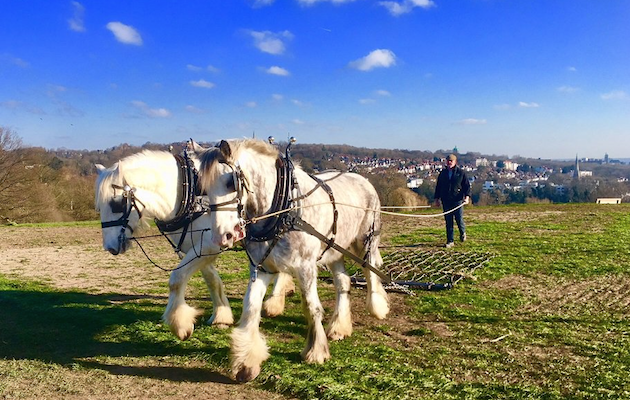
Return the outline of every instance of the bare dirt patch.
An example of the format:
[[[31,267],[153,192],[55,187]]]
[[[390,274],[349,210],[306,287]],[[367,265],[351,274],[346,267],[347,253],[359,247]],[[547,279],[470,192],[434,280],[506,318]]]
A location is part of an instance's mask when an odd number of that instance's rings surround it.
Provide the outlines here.
[[[94,227],[70,226],[44,228],[0,228],[0,274],[44,282],[61,289],[77,289],[92,293],[102,293],[141,294],[158,283],[167,283],[168,274],[150,266],[139,251],[131,251],[124,255],[116,257],[102,250],[100,229]],[[178,262],[173,254],[173,264]]]
[[[613,312],[625,315],[630,315],[630,278],[607,275],[594,277],[584,280],[572,280],[543,276],[533,278],[514,275],[509,275],[497,281],[484,283],[483,286],[507,290],[516,290],[531,300],[522,308],[524,312],[548,313],[552,314],[561,313],[570,313],[573,309],[582,311],[586,309],[596,312]]]
[[[94,360],[77,360],[78,365],[92,365],[88,368],[56,365],[28,359],[13,360],[2,358],[0,342],[0,398],[12,398],[33,399],[43,397],[49,399],[181,399],[257,399],[262,400],[281,399],[285,397],[258,389],[253,385],[238,385],[222,374],[210,371],[201,364],[182,367],[167,360],[155,365],[146,365],[146,360],[126,360],[124,365]],[[42,282],[61,290],[77,290],[93,294],[102,293],[118,293],[124,298],[144,295],[160,285],[164,285],[164,294],[159,294],[166,302],[168,274],[150,265],[142,253],[136,249],[121,256],[114,257],[102,249],[100,229],[96,226],[65,226],[40,228],[26,227],[10,227],[0,228],[0,274],[11,277]],[[166,242],[161,242],[156,251],[176,265],[178,261]]]

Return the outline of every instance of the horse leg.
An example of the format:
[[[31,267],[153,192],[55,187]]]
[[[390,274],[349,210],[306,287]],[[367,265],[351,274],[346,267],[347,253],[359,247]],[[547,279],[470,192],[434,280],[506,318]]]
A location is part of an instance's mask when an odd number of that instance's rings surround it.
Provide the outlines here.
[[[189,306],[185,300],[185,292],[188,280],[202,266],[202,262],[192,251],[182,259],[177,269],[171,272],[169,283],[169,297],[167,307],[161,319],[170,327],[171,332],[181,340],[186,340],[192,335],[197,317],[203,313],[203,311]]]
[[[350,301],[349,297],[351,284],[350,279],[345,270],[345,266],[343,260],[339,260],[330,265],[333,276],[334,285],[336,290],[336,302],[335,309],[328,328],[327,337],[331,340],[340,340],[351,335],[353,330],[350,308]]]
[[[308,324],[307,331],[306,345],[301,354],[303,359],[308,363],[316,363],[321,364],[330,357],[328,342],[322,323],[324,311],[318,296],[316,282],[317,284],[317,267],[313,262],[312,267],[305,264],[300,269],[298,275],[302,297],[302,306]]]
[[[263,299],[268,285],[273,278],[273,275],[260,271],[255,281],[250,280],[243,302],[243,311],[237,327],[233,329],[231,336],[231,357],[232,369],[236,379],[240,382],[247,382],[256,378],[260,372],[262,363],[269,357],[268,349],[265,339],[260,333],[259,325],[261,320],[261,312]]]
[[[278,273],[277,275],[272,293],[263,304],[263,315],[267,317],[275,317],[282,314],[284,312],[285,304],[285,297],[293,295],[295,292],[295,286],[293,282],[293,278],[290,274],[282,273]]]
[[[214,266],[210,261],[201,267],[202,274],[210,292],[213,304],[213,312],[207,323],[210,325],[214,325],[220,328],[226,328],[234,323],[233,315],[225,291],[223,283]]]
[[[380,277],[367,268],[363,268],[363,271],[366,278],[368,295],[367,298],[367,307],[369,312],[378,319],[384,319],[389,312],[389,303],[388,296],[382,284]],[[372,265],[378,269],[382,266],[383,261],[377,246],[373,246],[370,250],[370,260],[372,261]]]

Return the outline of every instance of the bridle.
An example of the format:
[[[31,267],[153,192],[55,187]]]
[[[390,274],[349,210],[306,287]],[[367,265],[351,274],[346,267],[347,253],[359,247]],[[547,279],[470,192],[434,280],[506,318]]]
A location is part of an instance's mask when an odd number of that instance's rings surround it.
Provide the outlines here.
[[[107,228],[120,226],[121,228],[118,238],[118,249],[120,250],[123,244],[127,241],[126,231],[128,228],[132,234],[134,229],[129,224],[129,218],[132,212],[135,208],[139,219],[142,218],[142,212],[138,206],[138,204],[142,205],[144,210],[145,206],[140,200],[138,200],[134,193],[136,189],[131,187],[127,184],[123,184],[123,186],[112,184],[112,188],[116,190],[122,190],[122,201],[119,203],[111,199],[109,203],[113,213],[122,213],[121,217],[116,220],[108,221],[100,223],[102,228]]]
[[[233,199],[223,202],[209,205],[208,207],[210,211],[236,211],[238,214],[242,225],[246,225],[245,208],[243,198],[245,192],[250,193],[254,193],[250,188],[248,181],[243,171],[238,163],[233,164],[226,162],[220,162],[229,167],[232,171],[232,180],[234,188],[233,193],[235,193],[235,197]],[[236,207],[225,207],[235,203]]]

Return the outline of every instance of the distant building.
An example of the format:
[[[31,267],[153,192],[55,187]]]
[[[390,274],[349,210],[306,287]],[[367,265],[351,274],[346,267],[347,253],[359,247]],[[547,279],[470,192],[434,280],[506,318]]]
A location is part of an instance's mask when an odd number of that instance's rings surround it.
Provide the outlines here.
[[[485,191],[489,191],[495,189],[496,185],[495,184],[493,181],[485,181],[482,188]]]
[[[573,173],[573,178],[579,180],[580,178],[579,162],[577,154],[576,153],[575,163]]]
[[[519,165],[518,163],[506,160],[505,162],[504,160],[504,169],[507,170],[512,171],[516,171]]]
[[[622,198],[598,198],[596,201],[597,204],[621,204],[622,202]]]
[[[423,181],[423,179],[417,178],[411,178],[413,179],[409,179],[407,183],[407,187],[410,189],[418,188],[422,185]]]

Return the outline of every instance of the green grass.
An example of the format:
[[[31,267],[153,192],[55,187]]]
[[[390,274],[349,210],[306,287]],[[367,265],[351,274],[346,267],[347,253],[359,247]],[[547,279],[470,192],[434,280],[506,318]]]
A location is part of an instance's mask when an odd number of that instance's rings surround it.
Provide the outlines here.
[[[364,293],[353,289],[353,311],[361,317],[352,337],[331,344],[331,360],[320,366],[302,363],[299,356],[304,344],[305,324],[298,297],[289,298],[285,314],[275,319],[264,319],[261,328],[269,341],[271,356],[253,385],[301,399],[612,399],[630,398],[630,313],[624,302],[630,295],[630,207],[582,205],[519,205],[473,208],[466,210],[469,241],[457,247],[466,251],[490,252],[496,255],[490,263],[475,273],[477,280],[463,280],[453,290],[433,293],[420,292],[417,296],[391,295],[400,313],[382,321],[365,316]],[[0,357],[7,359],[26,359],[53,365],[92,370],[130,361],[148,364],[167,357],[173,367],[199,361],[210,371],[229,375],[229,331],[199,325],[190,341],[177,341],[159,320],[166,299],[154,296],[119,302],[115,293],[99,295],[54,289],[42,284],[0,277]],[[411,227],[390,239],[392,244],[417,243],[432,247],[444,243],[442,225]],[[243,287],[248,277],[243,252],[229,252],[218,261],[227,288]],[[211,308],[202,279],[196,276],[190,283],[193,304]],[[334,296],[330,285],[322,284],[320,290],[329,315]],[[242,308],[240,296],[232,296],[231,303],[237,317]]]

